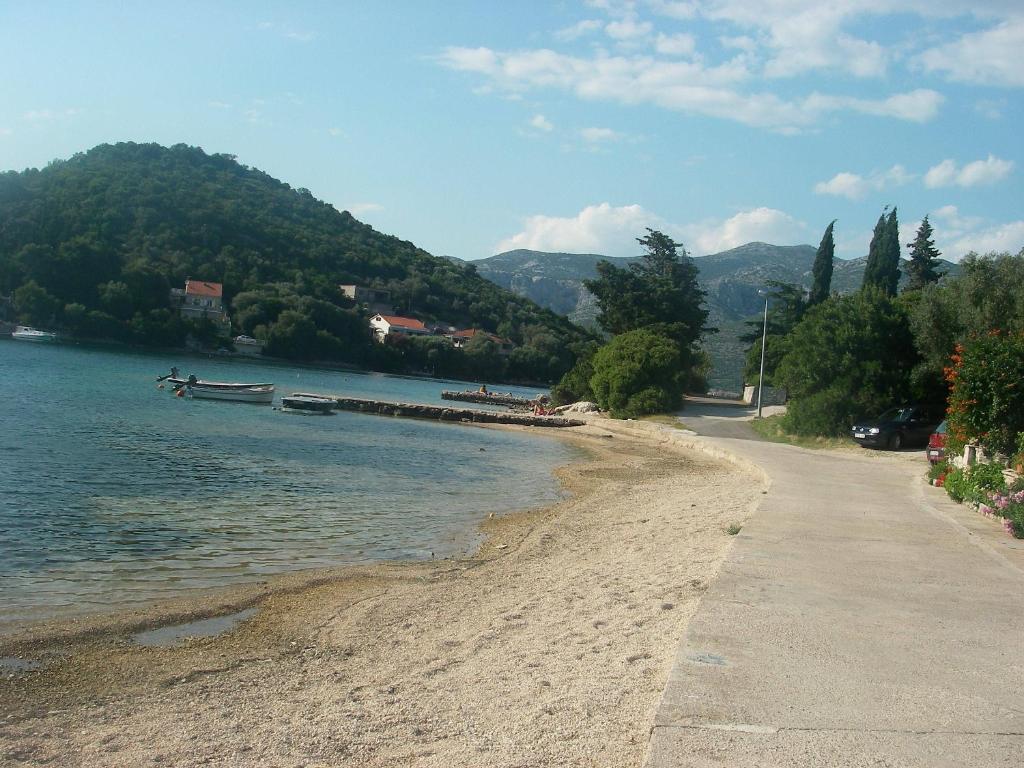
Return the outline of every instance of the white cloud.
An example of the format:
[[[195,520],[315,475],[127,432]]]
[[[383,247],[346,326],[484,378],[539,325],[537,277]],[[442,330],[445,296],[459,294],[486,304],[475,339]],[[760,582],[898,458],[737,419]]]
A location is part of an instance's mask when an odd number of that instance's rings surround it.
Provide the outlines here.
[[[647,36],[653,31],[653,25],[649,22],[640,22],[634,17],[628,17],[623,19],[610,22],[605,26],[605,31],[608,36],[619,41],[629,41]]]
[[[0,136],[9,136],[13,135],[14,131],[10,128],[6,127],[0,127]]]
[[[1024,221],[1019,220],[1004,224],[998,225],[966,234],[954,242],[947,253],[946,258],[951,256],[957,261],[971,251],[983,254],[994,252],[1007,252],[1015,254],[1021,251],[1024,246]]]
[[[599,127],[588,127],[580,130],[580,134],[583,139],[590,143],[597,143],[613,141],[617,140],[621,138],[621,134],[612,129]]]
[[[23,119],[30,122],[46,122],[60,120],[76,116],[81,112],[76,108],[67,108],[62,110],[45,109],[33,110],[29,110],[22,115]]]
[[[598,19],[587,19],[582,20],[571,26],[563,29],[555,33],[556,38],[563,41],[571,41],[600,30],[604,26],[604,22]]]
[[[883,172],[875,172],[866,177],[850,172],[840,172],[827,181],[815,184],[814,193],[845,197],[853,201],[863,199],[870,191],[880,191],[891,185],[902,186],[914,178],[902,165],[898,164]]]
[[[775,244],[787,244],[801,241],[807,235],[807,226],[782,211],[766,207],[760,207],[750,210],[741,212],[722,222],[709,221],[687,228],[690,233],[694,253],[701,255],[718,252],[740,246],[753,241],[760,241]]]
[[[697,13],[697,3],[678,0],[648,0],[647,4],[651,7],[652,11],[661,15],[680,20],[687,20],[693,18]]]
[[[693,35],[684,33],[669,35],[659,33],[655,42],[655,48],[658,53],[669,56],[692,56],[696,50],[696,41]]]
[[[795,131],[810,126],[828,112],[853,111],[920,122],[935,116],[943,97],[934,91],[922,89],[877,100],[813,94],[803,99],[786,100],[770,92],[751,93],[739,89],[752,77],[742,57],[709,67],[697,61],[661,60],[646,56],[612,56],[601,54],[588,58],[565,55],[546,49],[500,52],[487,49],[447,48],[439,57],[440,63],[450,68],[487,76],[495,87],[514,92],[545,88],[569,91],[586,100],[611,101],[628,105],[651,104],[671,110],[700,114],[783,131]]]
[[[537,114],[533,116],[529,122],[530,126],[540,131],[548,132],[552,131],[554,127],[552,123],[542,114]]]
[[[345,133],[342,129],[335,127],[331,127],[327,129],[328,134],[333,137],[345,137]]]
[[[1020,53],[1024,46],[1024,15],[1004,21],[986,30],[966,34],[955,41],[931,48],[918,56],[915,62],[927,72],[944,72],[949,79],[958,82],[1014,87],[1024,86],[1024,69],[1020,65]]]
[[[657,229],[677,238],[682,231],[639,205],[615,207],[606,202],[585,207],[576,216],[564,217],[537,215],[526,218],[522,231],[500,242],[495,249],[495,253],[518,249],[578,253],[596,253],[612,256],[635,256],[640,251],[635,239],[645,233],[645,227]]]
[[[232,108],[232,104],[216,100],[212,100],[208,102],[208,106],[217,109],[221,109],[226,110]]]
[[[924,178],[925,187],[934,188],[956,185],[963,187],[969,187],[994,184],[1006,177],[1013,169],[1014,162],[998,158],[991,154],[984,160],[978,160],[967,164],[961,168],[951,159],[946,159],[929,169]]]
[[[311,32],[290,31],[284,34],[286,38],[297,42],[310,42],[316,38],[316,34]]]

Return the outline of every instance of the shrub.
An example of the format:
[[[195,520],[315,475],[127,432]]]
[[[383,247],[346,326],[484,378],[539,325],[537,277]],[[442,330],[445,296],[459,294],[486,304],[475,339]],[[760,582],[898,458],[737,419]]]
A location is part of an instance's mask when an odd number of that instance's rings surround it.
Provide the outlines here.
[[[1006,334],[999,331],[992,331],[986,335],[976,337],[957,347],[950,367],[946,369],[946,377],[951,386],[949,405],[947,450],[955,451],[967,442],[976,441],[988,452],[1010,455],[1020,447],[1018,435],[1024,431],[1024,333]]]
[[[555,406],[568,404],[585,400],[592,401],[596,398],[591,389],[590,380],[594,373],[593,364],[593,356],[580,357],[575,364],[551,390],[552,401]]]
[[[791,399],[785,422],[786,430],[801,435],[841,435],[858,418],[875,415],[892,406],[910,400],[910,372],[917,359],[905,310],[879,290],[865,289],[849,296],[833,297],[810,309],[790,335],[787,349],[772,380],[787,388]]]
[[[597,352],[593,359],[593,374],[589,383],[599,406],[616,418],[634,418],[645,414],[673,411],[681,405],[686,372],[683,368],[679,349],[674,341],[646,329],[639,329],[619,335]]]

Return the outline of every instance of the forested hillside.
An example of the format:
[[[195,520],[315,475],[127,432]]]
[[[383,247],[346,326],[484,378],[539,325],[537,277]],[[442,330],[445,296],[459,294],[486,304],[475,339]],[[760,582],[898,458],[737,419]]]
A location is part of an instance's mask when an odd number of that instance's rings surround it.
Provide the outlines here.
[[[478,276],[475,268],[432,256],[411,243],[378,232],[301,189],[294,189],[258,170],[241,165],[231,155],[209,155],[196,147],[124,143],[101,146],[44,168],[0,174],[0,294],[13,295],[18,319],[60,328],[74,335],[168,346],[182,344],[187,336],[209,337],[214,331],[180,319],[169,304],[169,288],[182,286],[187,278],[223,283],[225,304],[233,319],[233,332],[262,335],[269,342],[268,351],[291,358],[346,361],[390,369],[410,368],[435,370],[440,374],[474,373],[472,355],[456,358],[422,340],[403,349],[371,344],[363,312],[339,293],[338,283],[356,283],[389,289],[398,311],[424,319],[487,330],[511,339],[520,347],[506,360],[496,360],[494,349],[472,349],[491,376],[553,380],[572,364],[575,349],[589,337],[568,320]]]

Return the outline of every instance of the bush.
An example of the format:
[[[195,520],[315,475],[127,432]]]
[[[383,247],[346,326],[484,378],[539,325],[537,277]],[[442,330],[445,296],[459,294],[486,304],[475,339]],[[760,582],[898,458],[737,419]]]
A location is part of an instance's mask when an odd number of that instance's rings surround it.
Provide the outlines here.
[[[1010,456],[1019,448],[1019,434],[1024,431],[1024,333],[1005,334],[996,330],[957,346],[952,359],[953,365],[945,370],[947,379],[951,385],[948,424],[950,448],[955,451],[967,442],[976,441],[990,454],[999,453]]]
[[[594,376],[593,356],[579,358],[574,365],[551,390],[552,401],[555,406],[565,405],[585,400],[590,402],[596,399],[590,385],[590,379]]]
[[[790,335],[786,350],[772,381],[788,389],[790,401],[785,422],[785,429],[799,435],[842,435],[856,419],[876,415],[888,408],[910,400],[910,372],[917,359],[905,311],[878,289],[865,289],[851,295],[833,297],[810,309]]]
[[[678,347],[674,341],[644,328],[619,335],[597,352],[593,360],[593,374],[589,383],[599,406],[616,418],[634,418],[645,414],[674,411],[680,407],[686,376]]]

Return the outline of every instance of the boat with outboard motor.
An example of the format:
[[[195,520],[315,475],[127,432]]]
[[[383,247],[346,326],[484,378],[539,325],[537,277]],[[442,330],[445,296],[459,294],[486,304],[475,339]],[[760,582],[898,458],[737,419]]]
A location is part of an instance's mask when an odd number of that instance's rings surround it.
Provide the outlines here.
[[[165,379],[172,385],[175,392],[180,393],[184,396],[199,399],[210,399],[269,404],[273,401],[275,388],[273,383],[238,383],[203,381],[194,376],[190,376],[186,379],[171,377]]]

